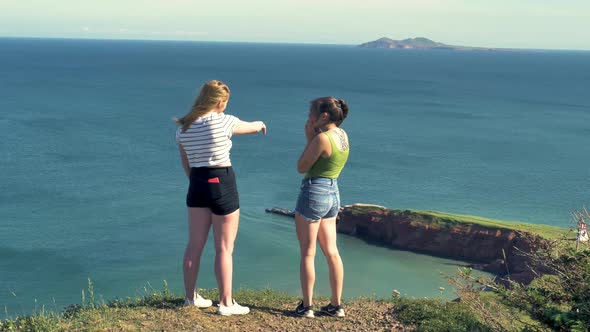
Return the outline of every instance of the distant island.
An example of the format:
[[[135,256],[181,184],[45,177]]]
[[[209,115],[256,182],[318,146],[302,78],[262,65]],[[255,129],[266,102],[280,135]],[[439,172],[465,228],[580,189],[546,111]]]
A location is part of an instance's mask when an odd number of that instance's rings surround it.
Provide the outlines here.
[[[433,41],[427,38],[421,37],[413,38],[409,38],[401,40],[395,40],[385,37],[384,37],[377,40],[368,42],[358,45],[359,47],[370,48],[378,48],[401,49],[430,49],[453,50],[480,50],[493,51],[498,49],[490,48],[460,46],[450,45]]]

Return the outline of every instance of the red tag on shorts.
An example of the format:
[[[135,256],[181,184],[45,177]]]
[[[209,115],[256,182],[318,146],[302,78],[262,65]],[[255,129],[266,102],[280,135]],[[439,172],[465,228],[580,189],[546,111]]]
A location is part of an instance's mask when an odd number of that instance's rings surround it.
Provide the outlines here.
[[[220,183],[219,178],[217,177],[213,178],[208,179],[208,183]]]

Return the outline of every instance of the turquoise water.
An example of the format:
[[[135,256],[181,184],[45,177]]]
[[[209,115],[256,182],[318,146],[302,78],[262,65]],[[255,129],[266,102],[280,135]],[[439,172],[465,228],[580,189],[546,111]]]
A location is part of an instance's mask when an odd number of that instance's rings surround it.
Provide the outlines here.
[[[570,225],[569,212],[589,202],[590,166],[590,52],[506,52],[398,51],[335,46],[263,44],[0,39],[0,305],[10,313],[27,313],[38,304],[57,308],[80,301],[80,293],[91,277],[99,299],[142,295],[145,287],[160,288],[164,279],[178,295],[182,288],[181,259],[186,239],[185,180],[178,157],[171,117],[185,115],[201,82],[211,79],[226,80],[233,92],[227,111],[245,120],[265,120],[269,130],[268,136],[235,137],[232,155],[241,195],[242,215],[235,255],[235,287],[262,288],[268,286],[299,294],[298,251],[292,219],[264,213],[264,207],[294,207],[300,178],[294,166],[305,141],[303,128],[310,99],[330,94],[347,99],[352,110],[343,126],[351,136],[351,160],[339,179],[343,204],[366,202],[397,208],[423,209],[562,226]],[[350,237],[340,236],[339,241],[345,267],[345,297],[367,294],[389,296],[393,288],[411,296],[437,296],[445,283],[439,272],[453,273],[459,262],[375,247]],[[199,287],[215,287],[212,240],[203,259]],[[326,265],[319,254],[317,292],[329,295]]]

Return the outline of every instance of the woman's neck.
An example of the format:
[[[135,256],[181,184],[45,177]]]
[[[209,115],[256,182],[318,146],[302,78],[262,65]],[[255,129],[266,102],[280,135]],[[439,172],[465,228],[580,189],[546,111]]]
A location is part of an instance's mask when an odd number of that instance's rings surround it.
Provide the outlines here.
[[[212,109],[210,110],[206,113],[201,116],[202,117],[207,117],[214,114],[217,114],[222,113],[217,109]]]
[[[338,128],[335,123],[331,123],[326,125],[320,128],[322,132],[325,132],[333,129]]]

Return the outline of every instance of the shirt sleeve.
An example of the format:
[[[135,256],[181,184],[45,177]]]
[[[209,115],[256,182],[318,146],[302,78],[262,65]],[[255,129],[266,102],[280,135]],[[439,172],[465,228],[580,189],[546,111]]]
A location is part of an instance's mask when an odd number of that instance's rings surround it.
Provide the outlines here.
[[[236,125],[239,123],[240,119],[232,115],[226,114],[225,114],[227,123],[226,128],[226,132],[229,138],[230,138],[233,136],[233,132]]]

